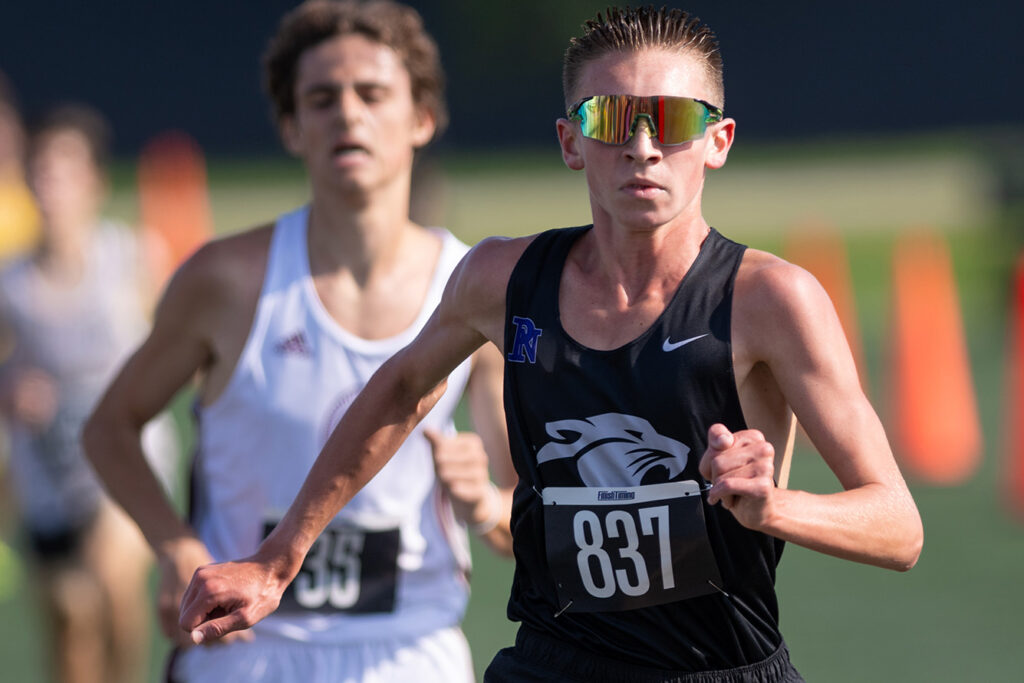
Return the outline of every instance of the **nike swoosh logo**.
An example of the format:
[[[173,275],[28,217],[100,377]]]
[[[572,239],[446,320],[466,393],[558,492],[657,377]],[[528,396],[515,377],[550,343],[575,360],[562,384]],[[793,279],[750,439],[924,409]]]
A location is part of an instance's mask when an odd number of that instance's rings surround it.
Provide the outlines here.
[[[707,333],[676,342],[671,342],[669,338],[666,338],[663,344],[663,351],[670,352],[699,339],[700,339],[709,335]]]

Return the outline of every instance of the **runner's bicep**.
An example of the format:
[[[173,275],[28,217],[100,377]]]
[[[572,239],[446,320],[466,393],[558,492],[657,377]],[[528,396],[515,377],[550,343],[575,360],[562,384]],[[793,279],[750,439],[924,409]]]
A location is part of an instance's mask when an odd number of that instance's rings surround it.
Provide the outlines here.
[[[140,426],[164,409],[171,399],[195,377],[196,373],[209,364],[212,354],[207,334],[202,330],[203,322],[209,318],[204,308],[209,306],[210,297],[199,296],[199,287],[180,279],[169,288],[158,307],[151,330],[143,342],[127,360],[108,388],[98,407],[98,412],[113,411],[116,415],[130,420]]]

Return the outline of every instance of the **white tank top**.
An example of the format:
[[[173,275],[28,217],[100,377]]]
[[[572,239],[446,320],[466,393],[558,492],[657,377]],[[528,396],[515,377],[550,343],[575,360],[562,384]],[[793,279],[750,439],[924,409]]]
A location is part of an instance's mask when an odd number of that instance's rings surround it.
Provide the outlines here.
[[[124,225],[105,220],[95,227],[85,257],[85,268],[80,280],[72,286],[58,286],[41,271],[30,255],[13,261],[0,270],[0,317],[10,327],[15,340],[14,350],[0,372],[25,368],[41,369],[54,380],[59,395],[55,417],[41,432],[12,419],[7,425],[10,435],[13,488],[26,526],[35,534],[48,535],[79,530],[91,520],[102,498],[102,489],[82,451],[79,435],[83,424],[115,372],[145,334],[149,324],[139,295],[141,255],[136,233]],[[166,487],[170,487],[178,458],[176,433],[171,415],[164,413],[146,426],[143,435],[146,456]]]
[[[293,500],[332,429],[377,368],[413,339],[438,304],[449,275],[468,248],[446,231],[437,231],[444,243],[421,311],[412,326],[392,338],[365,340],[342,329],[323,307],[310,276],[307,243],[308,206],[280,217],[274,229],[263,288],[246,344],[225,391],[211,406],[195,408],[199,424],[198,447],[193,476],[193,525],[218,562],[250,555]],[[446,393],[379,474],[340,513],[308,553],[303,569],[286,593],[279,610],[255,627],[255,634],[316,643],[344,643],[417,635],[459,623],[468,598],[469,553],[465,530],[458,525],[435,480],[430,447],[421,430],[425,425],[449,433],[454,431],[452,416],[469,377],[468,360],[451,373]]]

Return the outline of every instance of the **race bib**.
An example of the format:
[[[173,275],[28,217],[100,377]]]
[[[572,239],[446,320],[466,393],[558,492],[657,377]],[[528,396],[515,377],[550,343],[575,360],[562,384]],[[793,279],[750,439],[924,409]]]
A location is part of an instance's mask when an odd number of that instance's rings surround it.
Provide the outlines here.
[[[306,556],[302,568],[283,594],[278,611],[282,613],[315,612],[341,612],[355,614],[384,613],[394,612],[398,571],[397,562],[400,544],[400,529],[371,530],[335,520],[315,541]],[[275,525],[269,522],[264,525],[264,536],[268,535]]]
[[[549,487],[543,490],[547,556],[562,610],[573,612],[620,611],[668,603],[715,592],[722,583],[706,530],[700,488],[694,480],[635,487]]]

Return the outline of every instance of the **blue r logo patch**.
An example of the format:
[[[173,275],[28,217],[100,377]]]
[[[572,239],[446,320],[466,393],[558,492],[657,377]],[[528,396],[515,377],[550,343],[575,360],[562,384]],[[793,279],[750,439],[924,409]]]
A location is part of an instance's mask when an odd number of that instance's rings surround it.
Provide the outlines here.
[[[512,348],[507,357],[510,362],[520,363],[524,362],[535,363],[538,340],[542,333],[542,329],[537,328],[531,319],[513,315],[512,322],[516,327]]]

